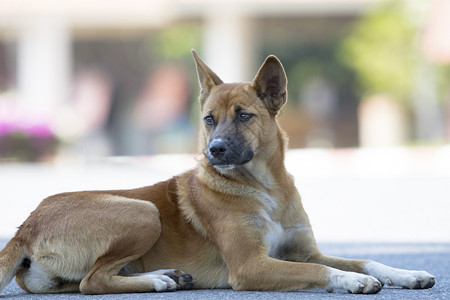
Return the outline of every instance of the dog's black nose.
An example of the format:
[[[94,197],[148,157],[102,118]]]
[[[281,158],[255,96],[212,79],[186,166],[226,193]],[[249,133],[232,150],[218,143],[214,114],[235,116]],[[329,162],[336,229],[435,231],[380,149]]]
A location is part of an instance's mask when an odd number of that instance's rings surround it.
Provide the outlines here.
[[[222,140],[215,140],[211,142],[209,146],[209,151],[212,156],[216,158],[219,158],[223,156],[227,150],[227,146],[225,142]]]

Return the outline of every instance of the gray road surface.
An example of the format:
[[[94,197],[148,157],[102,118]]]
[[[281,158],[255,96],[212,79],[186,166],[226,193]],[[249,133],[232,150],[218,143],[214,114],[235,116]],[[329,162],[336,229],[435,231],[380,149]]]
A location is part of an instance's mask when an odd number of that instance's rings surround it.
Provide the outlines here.
[[[158,293],[88,296],[80,294],[48,295],[37,295],[27,294],[19,288],[15,282],[10,283],[0,294],[0,299],[130,299],[193,299],[197,300],[208,299],[325,299],[405,299],[450,299],[450,244],[350,244],[335,243],[331,244],[321,244],[320,247],[324,253],[334,255],[351,258],[369,258],[396,267],[408,269],[418,269],[425,270],[436,276],[436,285],[430,290],[409,290],[398,288],[386,287],[379,293],[375,295],[351,295],[344,291],[336,291],[332,294],[319,289],[290,292],[239,292],[231,290],[203,290],[181,291],[166,293]],[[0,248],[4,247],[6,240],[0,240]]]

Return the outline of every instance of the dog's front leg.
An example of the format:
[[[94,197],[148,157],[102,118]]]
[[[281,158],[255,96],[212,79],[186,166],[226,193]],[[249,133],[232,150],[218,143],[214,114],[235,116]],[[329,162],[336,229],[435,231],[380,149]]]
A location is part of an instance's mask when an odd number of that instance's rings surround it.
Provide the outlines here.
[[[404,288],[415,289],[425,289],[433,287],[435,283],[435,277],[427,272],[425,271],[416,271],[393,268],[374,261],[368,261],[364,266],[364,273],[369,274],[375,277],[383,283],[392,286],[399,286]]]
[[[383,285],[396,286],[413,289],[424,289],[433,287],[435,283],[435,277],[427,272],[423,271],[413,271],[395,268],[390,267],[377,262],[365,260],[355,260],[326,256],[320,254],[315,256],[307,261],[321,264],[342,270],[366,274],[377,278]]]
[[[376,293],[381,290],[382,286],[380,282],[374,277],[356,273],[342,271],[322,265],[309,263],[288,262],[275,259],[262,255],[247,259],[244,263],[229,265],[230,283],[234,290],[293,290],[313,288],[323,288],[329,291],[336,289],[345,289],[352,293]]]
[[[228,268],[229,283],[234,290],[294,290],[314,288],[323,288],[329,291],[335,289],[343,289],[355,293],[376,293],[381,290],[382,285],[376,278],[367,275],[343,271],[320,264],[279,260],[268,256],[268,250],[264,243],[264,234],[257,226],[248,226],[253,222],[247,215],[243,216],[235,215],[233,219],[240,222],[224,222],[227,217],[211,219],[208,227],[217,235],[212,237],[220,252]]]

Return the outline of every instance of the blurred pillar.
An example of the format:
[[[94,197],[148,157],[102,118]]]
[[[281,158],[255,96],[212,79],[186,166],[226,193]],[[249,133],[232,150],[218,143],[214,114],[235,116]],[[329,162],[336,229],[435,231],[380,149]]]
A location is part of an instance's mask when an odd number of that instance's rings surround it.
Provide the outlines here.
[[[362,100],[360,104],[358,113],[359,131],[360,145],[364,147],[385,147],[398,146],[405,143],[407,134],[405,113],[401,105],[396,101],[386,96],[376,95]]]
[[[31,110],[42,118],[45,117],[49,118],[58,104],[66,100],[68,96],[68,92],[70,73],[70,37],[68,28],[65,23],[61,20],[47,16],[48,17],[35,18],[23,23],[19,31],[18,44],[18,79],[19,99],[26,108]]]
[[[252,47],[254,44],[252,30],[253,32],[252,20],[243,14],[237,12],[224,10],[226,11],[217,11],[209,13],[204,22],[204,34],[203,38],[204,60],[211,68],[224,82],[251,81],[256,72],[253,68],[253,63],[255,54]]]
[[[444,118],[445,114],[442,109],[437,92],[437,77],[435,64],[449,65],[450,61],[450,41],[448,32],[450,27],[450,1],[446,0],[434,0],[423,4],[428,9],[424,9],[425,14],[424,19],[424,30],[420,32],[422,39],[422,45],[426,58],[421,60],[417,71],[413,97],[414,111],[416,118],[416,138],[422,141],[442,141],[445,137],[445,122]]]
[[[419,62],[413,89],[412,101],[414,109],[414,113],[416,124],[416,139],[421,142],[432,142],[441,141],[444,137],[443,113],[439,101],[436,88],[437,82],[435,71],[435,67],[429,62],[425,60]]]
[[[426,4],[430,6],[429,12],[425,24],[425,29],[423,35],[423,48],[426,54],[432,61],[443,64],[450,64],[450,40],[448,37],[448,31],[450,24],[450,1],[446,0],[433,0]]]

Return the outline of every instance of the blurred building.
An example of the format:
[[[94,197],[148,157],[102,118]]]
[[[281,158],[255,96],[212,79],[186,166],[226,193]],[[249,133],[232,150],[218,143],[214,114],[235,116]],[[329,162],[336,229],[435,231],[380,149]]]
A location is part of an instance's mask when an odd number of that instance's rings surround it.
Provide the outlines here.
[[[281,121],[291,137],[291,147],[353,147],[359,145],[357,118],[358,94],[354,86],[355,74],[339,62],[336,52],[341,40],[355,20],[381,0],[171,0],[138,0],[118,1],[96,0],[28,0],[18,1],[0,0],[0,111],[0,120],[32,122],[48,122],[71,151],[108,155],[148,154],[154,152],[178,152],[195,151],[195,123],[198,118],[196,103],[197,84],[189,50],[196,47],[208,65],[225,81],[250,81],[266,55],[275,54],[283,61],[289,78],[289,108],[284,110]],[[168,95],[155,91],[154,82],[171,89],[170,82],[154,79],[154,71],[163,76],[170,71],[180,92]],[[158,110],[156,114],[148,113],[150,120],[145,121],[145,109]],[[164,100],[172,101],[178,105],[165,105]]]

